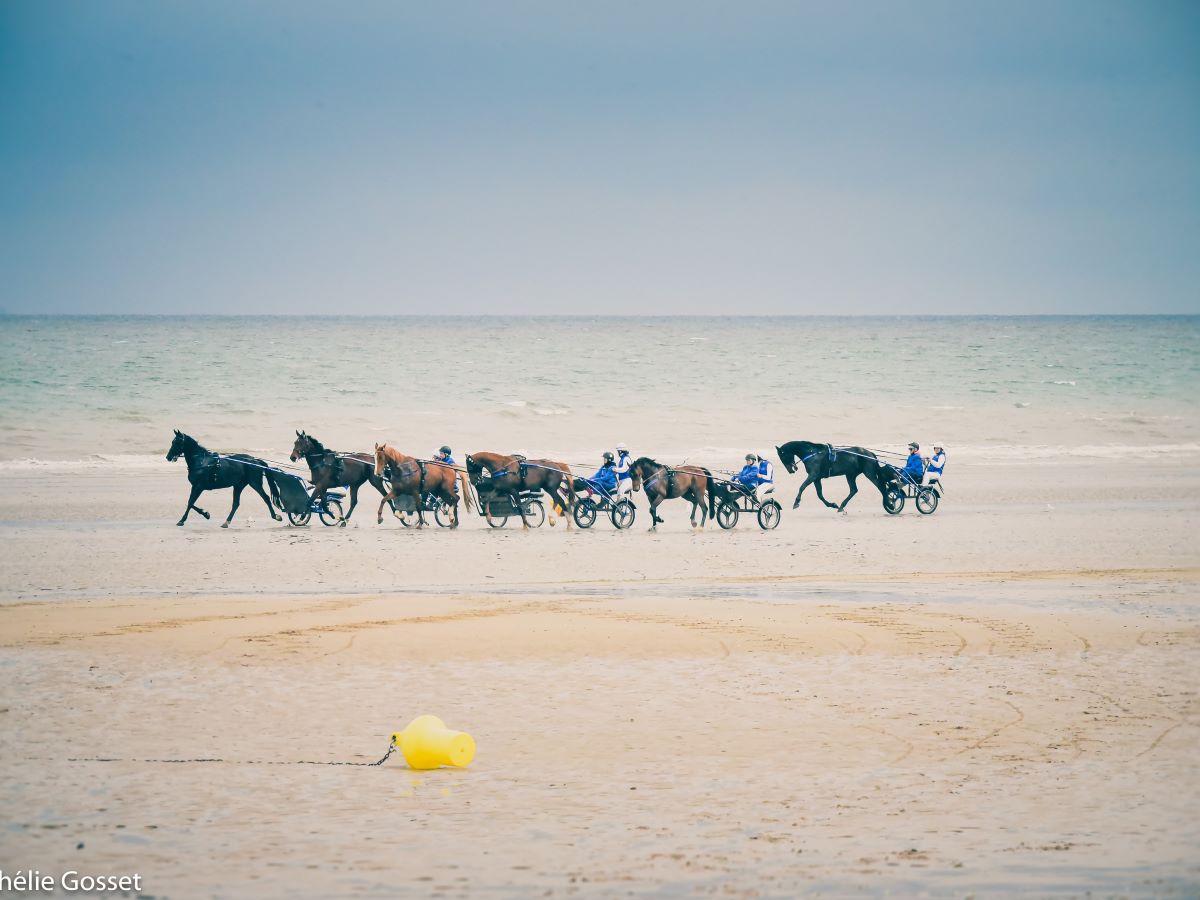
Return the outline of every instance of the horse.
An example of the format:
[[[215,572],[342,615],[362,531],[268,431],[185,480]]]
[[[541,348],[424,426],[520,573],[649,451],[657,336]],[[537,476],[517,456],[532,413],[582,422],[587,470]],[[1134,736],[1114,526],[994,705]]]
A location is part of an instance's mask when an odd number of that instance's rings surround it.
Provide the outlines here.
[[[799,464],[803,464],[807,475],[794,501],[793,510],[800,505],[802,494],[810,483],[814,484],[819,498],[828,507],[843,513],[846,506],[857,492],[857,476],[862,475],[869,479],[884,495],[896,478],[894,470],[885,464],[881,464],[874,453],[862,447],[834,448],[830,445],[797,440],[776,447],[778,457],[789,473],[796,473]],[[839,504],[830,502],[824,498],[821,486],[822,479],[845,475],[849,486],[849,495]]]
[[[665,520],[657,516],[656,509],[663,500],[682,497],[691,501],[692,506],[690,519],[692,526],[696,527],[696,511],[700,512],[700,528],[704,527],[708,517],[715,515],[715,508],[718,492],[711,472],[706,468],[690,465],[675,467],[665,466],[648,457],[640,457],[631,466],[633,491],[644,490],[649,500],[652,520],[650,531],[655,531],[659,523]]]
[[[324,447],[320,441],[302,431],[296,431],[297,436],[289,459],[294,462],[303,457],[309,465],[314,499],[324,508],[326,494],[329,489],[344,486],[350,489],[350,507],[338,524],[343,528],[350,519],[357,504],[359,487],[368,482],[382,495],[386,495],[388,491],[382,478],[376,476],[374,472],[375,459],[368,453],[337,453]]]
[[[206,519],[210,519],[210,514],[194,504],[203,491],[229,488],[233,488],[233,503],[227,518],[221,527],[227,529],[240,503],[240,497],[244,488],[249,486],[263,499],[273,520],[281,522],[282,516],[276,514],[272,501],[282,508],[277,487],[264,461],[245,454],[221,455],[206,449],[193,438],[175,429],[172,443],[166,457],[169,462],[175,462],[182,454],[186,462],[191,491],[184,514],[176,524],[182,527],[193,509]],[[262,486],[265,475],[272,497],[267,496]]]
[[[383,496],[377,514],[377,523],[382,523],[384,506],[402,494],[411,495],[418,515],[418,529],[424,526],[422,494],[429,493],[453,507],[452,528],[457,528],[459,524],[458,504],[459,500],[458,484],[461,478],[464,486],[465,500],[468,511],[472,509],[469,491],[465,491],[466,484],[465,475],[452,466],[434,460],[423,460],[403,454],[388,445],[376,443],[374,476],[381,479],[387,471],[389,489]]]
[[[466,460],[467,471],[477,491],[506,494],[510,497],[513,505],[520,513],[524,530],[529,528],[520,494],[525,491],[544,491],[551,500],[551,509],[548,514],[550,526],[556,525],[555,510],[561,507],[569,531],[571,527],[571,514],[576,498],[574,480],[566,463],[545,459],[527,459],[523,457],[489,452],[482,452],[467,455]],[[480,504],[491,525],[489,504],[481,497]]]

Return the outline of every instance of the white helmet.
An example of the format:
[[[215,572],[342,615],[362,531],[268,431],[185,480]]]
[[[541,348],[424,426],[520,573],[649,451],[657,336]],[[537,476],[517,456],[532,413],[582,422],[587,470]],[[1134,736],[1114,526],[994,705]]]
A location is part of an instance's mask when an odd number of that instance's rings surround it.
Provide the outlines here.
[[[627,446],[623,443],[617,443],[615,449],[618,452],[628,452]]]
[[[944,444],[940,442],[934,442],[931,446],[935,449],[941,450],[945,450]]]

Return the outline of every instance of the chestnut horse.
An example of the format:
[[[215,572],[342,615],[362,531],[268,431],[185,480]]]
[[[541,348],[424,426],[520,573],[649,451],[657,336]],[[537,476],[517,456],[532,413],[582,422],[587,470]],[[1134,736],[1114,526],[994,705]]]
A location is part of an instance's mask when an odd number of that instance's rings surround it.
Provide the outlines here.
[[[376,444],[374,476],[383,478],[386,468],[389,488],[380,503],[376,522],[382,523],[384,506],[401,494],[411,495],[418,517],[418,528],[424,526],[422,494],[429,493],[453,508],[452,528],[457,528],[459,524],[458,504],[459,500],[458,484],[461,478],[464,485],[465,500],[468,510],[472,508],[469,491],[465,491],[466,483],[465,474],[451,466],[437,461],[420,459],[406,455],[385,444]]]
[[[467,472],[476,489],[510,495],[513,504],[520,512],[524,530],[529,528],[520,495],[524,491],[544,491],[551,500],[551,509],[547,514],[551,526],[556,525],[555,510],[563,509],[568,531],[571,526],[571,514],[575,501],[574,480],[566,463],[545,459],[527,459],[523,457],[490,452],[470,453],[466,458]],[[480,502],[490,524],[491,520],[489,506],[482,498]]]
[[[320,441],[302,431],[296,431],[297,436],[290,458],[294,462],[303,457],[309,465],[313,492],[313,500],[325,508],[325,497],[328,489],[346,486],[350,491],[350,506],[338,525],[344,527],[352,515],[357,503],[359,487],[368,482],[382,495],[388,494],[383,479],[374,475],[374,457],[364,453],[337,453],[324,447]]]
[[[701,511],[699,528],[703,528],[708,517],[714,515],[717,492],[711,472],[703,467],[688,465],[676,467],[665,466],[648,457],[640,457],[631,466],[633,491],[644,490],[649,500],[652,520],[650,531],[655,531],[658,523],[665,521],[655,514],[658,506],[663,500],[682,497],[692,502],[691,525],[696,528],[696,511]]]

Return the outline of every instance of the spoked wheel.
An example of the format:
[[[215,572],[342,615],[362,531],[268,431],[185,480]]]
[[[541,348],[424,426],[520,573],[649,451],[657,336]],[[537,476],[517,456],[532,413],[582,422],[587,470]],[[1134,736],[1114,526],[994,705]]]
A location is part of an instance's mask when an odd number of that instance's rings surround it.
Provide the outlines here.
[[[340,501],[335,499],[328,499],[325,504],[328,511],[322,510],[318,512],[319,520],[326,526],[334,526],[339,524],[343,519],[343,510]]]
[[[312,511],[307,509],[300,513],[287,512],[288,519],[291,524],[298,527],[306,525],[310,520]]]
[[[636,515],[636,509],[630,500],[619,500],[612,508],[610,515],[613,524],[617,529],[622,530],[629,528],[633,525]]]
[[[888,514],[893,515],[900,513],[905,505],[905,496],[902,490],[893,487],[888,489],[883,496],[883,507]]]
[[[451,506],[443,501],[439,501],[434,512],[435,521],[439,527],[448,528],[455,524],[456,508]]]
[[[936,509],[938,505],[939,499],[937,492],[931,487],[924,487],[918,493],[916,499],[916,507],[921,514],[928,515],[933,513]]]
[[[394,513],[404,528],[411,528],[420,523],[417,511],[410,512],[405,511]]]
[[[773,500],[768,500],[759,507],[757,514],[758,524],[764,530],[771,530],[777,527],[781,519],[781,509],[780,504]]]
[[[509,517],[508,515],[500,515],[492,514],[491,519],[487,519],[489,526],[496,529],[503,528],[507,522]]]
[[[586,497],[576,501],[574,506],[573,517],[575,523],[579,528],[584,529],[590,528],[595,522],[597,518],[597,504],[591,499]]]
[[[524,513],[524,517],[530,527],[540,527],[546,520],[546,514],[544,506],[540,500],[534,499],[522,500],[522,509]]]
[[[716,515],[717,522],[721,528],[726,530],[731,529],[736,526],[740,513],[737,505],[729,501],[725,501],[717,510]]]

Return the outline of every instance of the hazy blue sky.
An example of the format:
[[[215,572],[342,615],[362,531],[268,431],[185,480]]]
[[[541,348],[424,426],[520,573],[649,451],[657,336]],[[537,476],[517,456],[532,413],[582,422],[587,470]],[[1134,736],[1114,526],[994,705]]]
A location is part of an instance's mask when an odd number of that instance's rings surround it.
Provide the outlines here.
[[[1200,312],[1200,2],[871,3],[484,3],[52,2],[0,3],[0,306],[11,312],[321,312],[808,313]]]

